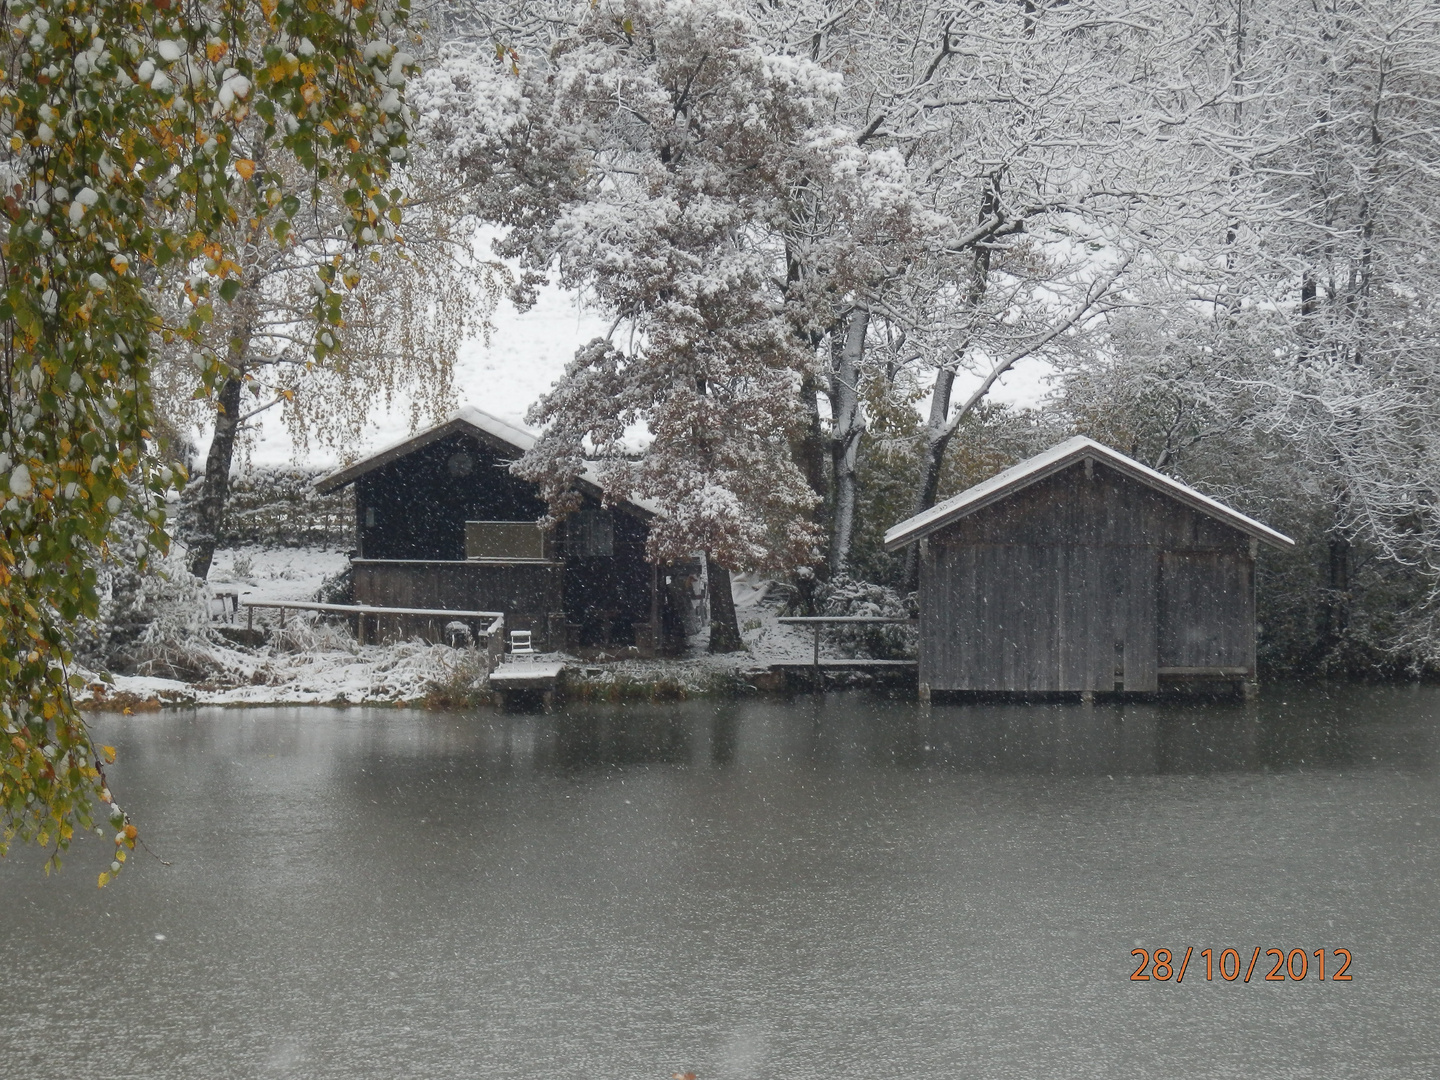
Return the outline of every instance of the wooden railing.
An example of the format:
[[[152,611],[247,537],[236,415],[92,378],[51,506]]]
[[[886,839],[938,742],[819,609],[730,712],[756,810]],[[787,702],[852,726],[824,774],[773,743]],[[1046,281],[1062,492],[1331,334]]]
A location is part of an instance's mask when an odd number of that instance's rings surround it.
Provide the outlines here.
[[[500,612],[444,609],[401,608],[359,604],[337,604],[297,601],[241,601],[247,611],[247,630],[253,631],[254,609],[278,609],[280,613],[280,627],[284,628],[286,612],[290,610],[305,610],[328,614],[354,615],[357,619],[357,641],[365,645],[365,616],[424,618],[451,621],[489,621],[489,625],[479,631],[478,636],[486,637],[486,651],[498,656],[503,649],[504,614]]]
[[[889,624],[916,625],[917,619],[904,617],[836,616],[794,616],[778,618],[778,623],[795,625],[812,625],[814,632],[813,665],[817,678],[821,664],[819,655],[820,635],[823,626],[830,624]],[[886,662],[872,661],[876,665]],[[911,663],[891,661],[890,663]]]

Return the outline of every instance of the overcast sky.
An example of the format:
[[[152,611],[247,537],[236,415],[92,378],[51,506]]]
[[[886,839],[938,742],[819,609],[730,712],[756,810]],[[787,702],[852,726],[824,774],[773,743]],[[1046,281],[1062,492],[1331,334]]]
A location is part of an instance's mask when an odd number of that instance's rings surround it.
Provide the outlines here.
[[[504,300],[494,316],[496,329],[488,346],[478,338],[463,346],[456,378],[458,405],[472,405],[522,427],[527,408],[559,378],[578,346],[607,331],[608,323],[581,309],[574,295],[554,287],[543,291],[536,306],[522,315]],[[1036,362],[1021,362],[992,393],[992,399],[1023,405],[1035,404],[1046,391],[1045,366]],[[295,463],[294,449],[277,414],[267,413],[249,458],[253,465],[283,465]],[[355,448],[358,455],[408,435],[408,412],[402,407],[389,413],[377,413],[363,445]],[[328,468],[338,463],[337,453],[316,444],[299,464]],[[954,400],[963,400],[963,394],[978,379],[961,379]],[[209,434],[200,441],[202,462]]]

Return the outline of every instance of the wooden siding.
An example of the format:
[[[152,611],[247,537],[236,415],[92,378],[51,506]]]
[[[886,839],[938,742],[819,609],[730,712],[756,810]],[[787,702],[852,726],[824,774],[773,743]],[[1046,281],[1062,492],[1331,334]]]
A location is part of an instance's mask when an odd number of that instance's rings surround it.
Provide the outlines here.
[[[459,560],[465,558],[465,526],[467,521],[534,522],[546,513],[535,485],[511,476],[507,467],[509,458],[474,437],[458,432],[371,471],[356,481],[359,549],[363,558],[385,559]],[[469,470],[462,475],[453,475],[448,462],[458,454],[469,458]]]
[[[1159,564],[1158,661],[1160,668],[1254,668],[1254,600],[1253,565],[1247,556],[1231,552],[1189,552],[1161,552]]]
[[[501,564],[460,561],[377,561],[354,559],[354,597],[357,603],[389,607],[503,611],[507,630],[531,630],[538,645],[545,648],[562,647],[563,619],[558,617],[563,608],[563,568],[558,564]]]
[[[649,525],[632,514],[616,511],[613,515],[612,556],[584,556],[573,552],[580,545],[566,544],[562,546],[570,551],[565,562],[564,608],[572,625],[579,645],[615,644],[622,645],[637,643],[636,628],[650,621],[654,570],[644,557]],[[587,506],[598,507],[598,503],[587,500]],[[567,529],[574,518],[565,521]]]
[[[1089,472],[1081,463],[937,531],[925,540],[921,562],[920,681],[935,690],[1009,692],[1156,691],[1162,667],[1253,667],[1253,561],[1247,536],[1097,462]],[[1169,558],[1170,575],[1162,578],[1161,566]]]

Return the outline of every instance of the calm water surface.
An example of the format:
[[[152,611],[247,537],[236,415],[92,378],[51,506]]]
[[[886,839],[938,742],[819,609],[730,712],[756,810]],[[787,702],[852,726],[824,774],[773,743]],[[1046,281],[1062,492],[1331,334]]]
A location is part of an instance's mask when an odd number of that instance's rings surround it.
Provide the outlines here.
[[[49,880],[30,851],[0,862],[0,1072],[7,1077],[658,1078],[689,1069],[710,1078],[1211,1076],[1424,1077],[1440,1075],[1440,689],[1272,687],[1256,706],[917,705],[862,695],[631,707],[572,707],[552,716],[309,709],[185,712],[97,719],[98,733],[121,750],[111,781],[163,864],[142,854],[112,888],[94,888],[110,845],[90,837]],[[1264,982],[1265,955],[1250,982],[1205,981],[1200,949],[1235,947],[1247,961],[1255,948],[1349,948],[1353,982],[1297,982]],[[1197,949],[1183,982],[1131,982],[1135,946]]]

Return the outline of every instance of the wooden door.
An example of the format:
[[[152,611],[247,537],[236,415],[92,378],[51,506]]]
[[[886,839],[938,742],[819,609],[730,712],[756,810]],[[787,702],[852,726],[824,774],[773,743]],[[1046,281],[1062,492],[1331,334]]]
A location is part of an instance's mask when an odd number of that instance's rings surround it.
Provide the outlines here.
[[[1253,561],[1240,552],[1206,551],[1202,552],[1161,552],[1159,573],[1157,655],[1159,674],[1249,674],[1254,670],[1254,608]]]

